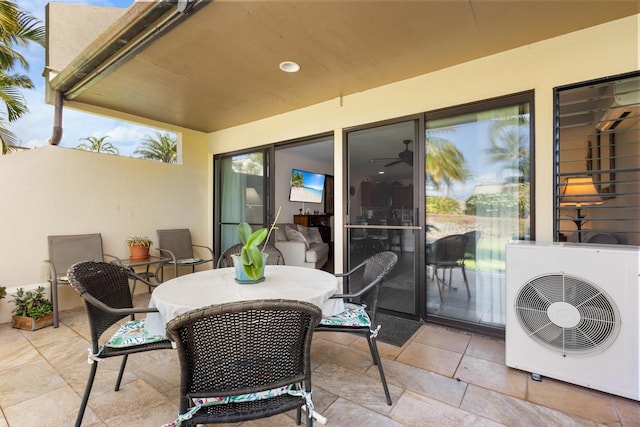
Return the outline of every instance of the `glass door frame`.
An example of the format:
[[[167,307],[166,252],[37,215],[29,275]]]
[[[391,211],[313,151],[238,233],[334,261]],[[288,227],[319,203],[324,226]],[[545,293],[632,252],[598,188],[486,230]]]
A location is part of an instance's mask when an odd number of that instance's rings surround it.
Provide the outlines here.
[[[412,226],[386,226],[386,230],[397,229],[410,229],[415,231],[414,240],[414,261],[415,297],[413,303],[415,314],[387,310],[379,306],[378,312],[416,320],[426,318],[426,304],[420,304],[426,297],[425,252],[425,207],[424,171],[425,163],[419,159],[424,159],[424,153],[425,118],[424,113],[416,114],[342,129],[342,150],[343,198],[343,212],[344,224],[342,230],[343,252],[343,271],[348,271],[356,265],[350,265],[350,243],[349,234],[351,230],[359,228],[366,229],[379,229],[381,226],[371,225],[356,225],[350,223],[349,189],[352,184],[349,178],[350,176],[348,150],[348,134],[353,132],[406,122],[414,121],[413,168],[412,178],[413,186],[413,200],[414,220]]]
[[[213,190],[213,228],[214,232],[213,241],[215,260],[216,262],[223,250],[221,246],[222,230],[223,225],[231,225],[237,223],[223,223],[221,219],[222,190],[222,160],[240,155],[259,152],[263,153],[263,171],[262,182],[264,198],[263,202],[262,219],[262,224],[254,223],[249,225],[257,227],[264,226],[271,223],[275,215],[273,206],[274,202],[273,197],[275,189],[275,184],[272,178],[275,165],[274,158],[275,143],[263,146],[255,147],[242,150],[217,154],[213,156],[213,164],[214,170],[213,177],[214,181]]]

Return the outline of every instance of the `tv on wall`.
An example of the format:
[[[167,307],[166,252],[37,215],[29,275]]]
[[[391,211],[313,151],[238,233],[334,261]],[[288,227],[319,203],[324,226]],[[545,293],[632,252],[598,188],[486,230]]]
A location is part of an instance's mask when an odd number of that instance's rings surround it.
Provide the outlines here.
[[[325,175],[294,169],[292,171],[290,186],[290,193],[289,200],[292,202],[321,203],[323,194],[325,179]]]

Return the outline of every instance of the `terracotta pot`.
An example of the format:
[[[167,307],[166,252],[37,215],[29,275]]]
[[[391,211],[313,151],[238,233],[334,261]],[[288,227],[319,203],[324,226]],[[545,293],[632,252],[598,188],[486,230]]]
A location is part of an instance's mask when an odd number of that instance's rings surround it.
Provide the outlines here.
[[[149,246],[145,246],[140,244],[135,243],[135,244],[129,246],[130,250],[130,260],[135,261],[149,260]]]
[[[53,325],[53,313],[50,313],[39,319],[34,319],[30,317],[14,315],[12,317],[12,327],[14,328],[28,330],[35,330],[39,329]]]

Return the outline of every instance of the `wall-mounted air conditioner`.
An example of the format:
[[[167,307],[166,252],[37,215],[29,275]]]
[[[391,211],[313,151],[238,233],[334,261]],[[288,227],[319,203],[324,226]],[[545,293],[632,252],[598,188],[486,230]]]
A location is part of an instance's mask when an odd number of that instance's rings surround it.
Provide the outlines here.
[[[506,250],[506,290],[507,306],[506,329],[506,364],[511,367],[548,377],[633,399],[640,400],[640,312],[639,248],[630,246],[556,243],[514,242],[508,244]]]

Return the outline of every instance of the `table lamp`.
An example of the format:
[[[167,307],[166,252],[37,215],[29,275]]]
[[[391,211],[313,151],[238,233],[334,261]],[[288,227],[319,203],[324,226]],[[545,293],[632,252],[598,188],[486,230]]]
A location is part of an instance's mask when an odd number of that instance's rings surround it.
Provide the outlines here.
[[[577,211],[577,216],[571,220],[576,224],[578,236],[578,242],[581,242],[581,232],[582,226],[586,221],[585,216],[580,213],[583,206],[589,206],[602,204],[603,200],[594,185],[592,177],[567,177],[562,188],[560,200],[560,206],[574,206]]]

